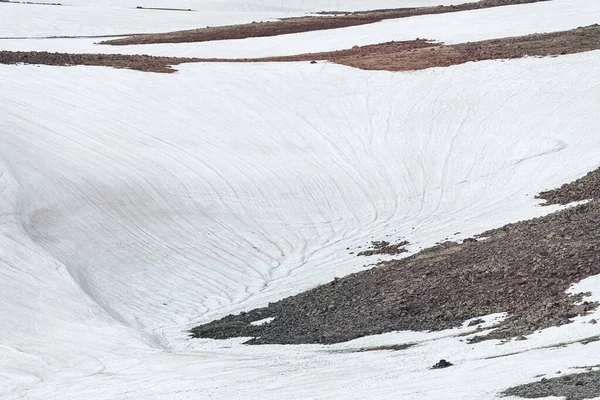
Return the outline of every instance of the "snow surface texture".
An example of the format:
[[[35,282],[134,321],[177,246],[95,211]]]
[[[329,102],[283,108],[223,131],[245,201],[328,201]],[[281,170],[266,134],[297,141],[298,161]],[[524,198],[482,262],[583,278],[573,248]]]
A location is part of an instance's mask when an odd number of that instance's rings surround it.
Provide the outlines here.
[[[547,330],[521,342],[467,344],[455,335],[470,328],[433,333],[390,333],[331,346],[241,346],[238,341],[187,340],[185,329],[227,314],[260,306],[363,268],[363,263],[377,261],[348,253],[375,240],[408,239],[411,252],[447,238],[459,239],[505,223],[545,214],[558,208],[537,206],[535,193],[575,179],[598,166],[600,91],[600,51],[554,58],[491,61],[408,73],[367,72],[337,65],[277,64],[189,64],[172,75],[89,67],[0,66],[0,191],[0,309],[0,397],[11,399],[175,399],[222,398],[289,399],[321,398],[490,399],[507,387],[533,380],[535,375],[600,363],[600,342],[554,349],[541,347],[598,334],[598,328],[582,318],[570,325]],[[404,351],[353,353],[347,349],[418,341],[419,345]],[[443,357],[456,365],[443,371],[427,369]],[[597,280],[583,286],[596,294]],[[486,357],[522,352],[505,358]]]
[[[302,33],[263,38],[196,43],[119,46],[95,45],[102,39],[86,39],[0,40],[0,50],[52,51],[78,53],[104,53],[147,54],[164,56],[234,58],[275,56],[348,49],[356,45],[366,45],[398,40],[411,40],[422,38],[449,43],[460,43],[512,36],[567,30],[600,22],[600,2],[585,0],[552,0],[552,1],[443,14],[422,16],[383,21],[378,23],[340,29]],[[24,24],[15,16],[0,24],[0,30],[5,31],[0,36],[15,37]]]
[[[360,0],[348,1],[332,0],[291,1],[271,0],[252,2],[212,0],[208,1],[190,0],[64,0],[38,0],[47,3],[60,3],[64,6],[0,3],[0,37],[90,36],[173,31],[211,26],[237,24],[303,15],[320,11],[337,10],[351,11],[378,8],[393,8],[447,4],[453,4],[453,0]],[[137,9],[138,6],[146,8],[167,8],[189,10],[193,11]]]

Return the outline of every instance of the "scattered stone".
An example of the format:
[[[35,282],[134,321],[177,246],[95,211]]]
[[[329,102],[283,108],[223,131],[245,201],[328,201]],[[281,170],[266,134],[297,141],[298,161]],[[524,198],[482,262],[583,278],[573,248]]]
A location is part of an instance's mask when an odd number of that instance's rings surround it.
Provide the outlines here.
[[[572,202],[586,200],[600,197],[600,168],[587,174],[581,178],[571,183],[566,184],[557,189],[541,192],[536,198],[546,199],[548,201],[543,205],[560,204],[567,204]]]
[[[523,335],[520,335],[516,337],[515,340],[518,341],[523,341],[528,339]]]
[[[371,241],[372,249],[359,252],[357,256],[370,256],[374,255],[381,254],[395,255],[407,252],[409,251],[404,247],[410,243],[407,241],[402,241],[395,244],[391,244],[387,241]]]
[[[441,369],[449,367],[453,365],[453,364],[449,362],[444,359],[442,359],[438,362],[433,366],[432,365],[432,369]]]
[[[470,327],[475,326],[486,322],[482,319],[478,318],[478,319],[473,320],[468,323],[469,328]]]

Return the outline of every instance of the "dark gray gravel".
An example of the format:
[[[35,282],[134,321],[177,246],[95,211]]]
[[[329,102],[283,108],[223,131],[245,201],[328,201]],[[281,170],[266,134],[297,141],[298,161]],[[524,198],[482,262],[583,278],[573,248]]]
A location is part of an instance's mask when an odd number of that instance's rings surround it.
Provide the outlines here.
[[[390,242],[384,241],[372,241],[372,249],[362,251],[357,254],[359,256],[369,256],[382,254],[391,255],[395,255],[407,252],[409,251],[405,247],[410,243],[407,241],[402,241],[398,243],[394,244],[390,244]]]
[[[208,338],[255,337],[248,344],[278,343],[283,344],[316,343],[334,343],[396,330],[439,330],[457,326],[467,319],[498,312],[508,312],[511,316],[489,335],[474,339],[505,338],[526,335],[543,328],[569,323],[569,319],[595,308],[596,304],[575,305],[579,297],[566,296],[565,292],[571,284],[600,273],[600,199],[540,218],[508,225],[482,234],[489,239],[484,241],[470,240],[463,243],[444,243],[404,259],[380,263],[377,267],[336,280],[299,295],[287,298],[263,308],[224,318],[192,329],[191,336]],[[596,192],[595,180],[587,179],[583,186],[576,185],[561,188],[561,201],[570,202],[572,198],[593,197]],[[249,322],[275,316],[273,323],[253,327]]]
[[[536,382],[514,387],[503,392],[502,395],[507,396],[515,396],[525,398],[544,398],[552,396],[557,397],[565,397],[566,400],[575,400],[592,399],[600,396],[600,371],[595,371],[584,373],[564,376],[558,378],[546,379]]]
[[[547,199],[547,204],[567,204],[571,202],[586,200],[592,198],[600,198],[600,168],[587,174],[583,177],[571,183],[566,184],[557,189],[546,191],[539,194],[538,198]]]

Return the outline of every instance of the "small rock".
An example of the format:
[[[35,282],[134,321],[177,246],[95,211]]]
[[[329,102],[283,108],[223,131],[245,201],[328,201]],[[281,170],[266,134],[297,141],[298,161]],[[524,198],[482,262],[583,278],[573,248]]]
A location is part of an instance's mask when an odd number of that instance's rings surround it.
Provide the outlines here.
[[[444,359],[442,359],[431,368],[433,369],[441,369],[449,367],[453,365],[453,364],[449,362]]]
[[[591,324],[597,324],[597,320],[596,319],[592,319],[588,322]]]
[[[474,326],[481,324],[485,322],[483,319],[477,318],[479,319],[472,320],[468,325],[469,327]]]
[[[523,341],[528,339],[525,336],[521,335],[520,335],[514,340],[519,341]]]

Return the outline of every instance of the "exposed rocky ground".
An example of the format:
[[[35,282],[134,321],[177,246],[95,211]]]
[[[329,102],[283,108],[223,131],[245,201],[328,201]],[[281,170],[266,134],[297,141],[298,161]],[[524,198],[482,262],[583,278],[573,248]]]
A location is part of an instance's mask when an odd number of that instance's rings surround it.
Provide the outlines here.
[[[506,396],[516,396],[526,398],[534,398],[563,397],[567,400],[580,400],[597,398],[600,394],[600,371],[591,371],[586,373],[567,375],[550,379],[543,379],[540,381],[511,388],[501,393]]]
[[[387,241],[372,241],[372,249],[362,251],[357,254],[359,256],[369,256],[381,254],[394,255],[404,253],[409,251],[405,247],[410,243],[407,241],[402,241],[396,244],[392,244]]]
[[[410,41],[393,42],[324,53],[316,53],[291,56],[254,59],[213,59],[162,57],[144,55],[100,54],[77,54],[38,52],[22,52],[0,51],[0,64],[37,64],[61,66],[79,65],[100,66],[133,69],[142,71],[171,73],[175,71],[171,66],[183,63],[200,62],[284,62],[325,60],[366,70],[381,70],[400,71],[417,70],[435,67],[445,67],[472,61],[519,58],[526,56],[552,56],[576,53],[600,49],[600,25],[595,25],[562,32],[499,39],[448,46],[422,39]]]
[[[542,192],[538,197],[547,200],[547,204],[565,204],[576,201],[586,200],[592,198],[600,198],[600,168],[587,174],[574,182],[566,184],[557,189]]]
[[[585,314],[597,305],[586,303],[577,305],[580,296],[567,296],[565,292],[571,284],[600,273],[600,197],[591,202],[528,221],[511,224],[482,234],[487,240],[466,240],[462,243],[447,242],[404,259],[379,263],[377,267],[339,279],[298,295],[281,300],[266,307],[235,315],[194,328],[190,334],[195,337],[211,338],[254,337],[246,343],[253,344],[337,343],[364,336],[398,330],[440,330],[458,326],[468,319],[492,313],[507,312],[511,316],[488,335],[475,339],[505,338],[528,334],[540,329],[569,323],[572,317]],[[598,195],[596,181],[588,176],[568,186],[544,193],[554,200],[559,192],[562,203]],[[272,323],[253,327],[250,322],[274,316]]]
[[[100,44],[117,45],[123,45],[169,43],[202,42],[221,40],[242,39],[256,37],[267,37],[288,34],[331,29],[375,23],[384,20],[431,14],[438,14],[463,11],[509,5],[531,3],[549,0],[483,0],[478,2],[466,3],[457,5],[379,10],[358,12],[340,12],[342,15],[329,15],[332,13],[320,13],[328,16],[309,16],[283,19],[278,21],[256,22],[248,24],[201,28],[197,29],[165,33],[143,34],[105,41]]]
[[[527,56],[549,56],[571,54],[600,49],[600,26],[596,25],[560,32],[529,35],[517,37],[497,39],[453,45],[444,45],[424,40],[418,40],[414,42],[394,42],[358,47],[352,49],[331,52],[307,54],[292,56],[267,58],[260,61],[274,61],[279,62],[325,60],[365,70],[377,70],[400,71],[417,70],[435,67],[445,67],[474,61],[521,58]]]
[[[36,64],[41,65],[64,66],[82,65],[91,66],[107,66],[117,68],[131,69],[149,72],[171,73],[176,71],[170,66],[186,62],[192,62],[196,60],[185,58],[159,57],[144,55],[121,55],[99,54],[76,54],[44,52],[0,51],[0,64]]]

